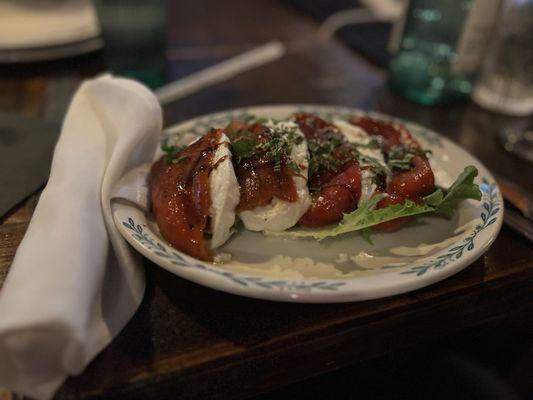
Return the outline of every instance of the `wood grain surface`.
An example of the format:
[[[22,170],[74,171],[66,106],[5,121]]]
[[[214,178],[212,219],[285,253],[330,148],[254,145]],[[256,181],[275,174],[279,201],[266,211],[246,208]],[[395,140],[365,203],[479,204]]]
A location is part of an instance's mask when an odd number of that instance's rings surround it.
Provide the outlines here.
[[[466,270],[444,281],[418,291],[385,299],[339,305],[307,305],[275,303],[238,297],[205,288],[181,279],[146,261],[148,281],[146,295],[138,312],[113,343],[100,354],[79,377],[69,378],[58,394],[57,399],[94,398],[98,397],[142,399],[245,398],[400,349],[405,349],[471,328],[531,317],[533,278],[533,248],[527,240],[503,226],[501,233],[490,249]],[[219,1],[198,0],[194,2],[169,2],[169,76],[174,79],[272,39],[282,39],[288,46],[288,54],[282,59],[190,96],[165,108],[166,125],[202,114],[234,107],[274,103],[307,103],[336,104],[380,111],[425,125],[445,135],[475,155],[493,171],[513,179],[533,192],[531,165],[503,151],[497,137],[499,130],[514,125],[516,120],[489,113],[471,104],[429,108],[411,103],[390,93],[386,85],[386,71],[373,66],[336,40],[322,44],[315,39],[317,24],[283,3],[265,0],[247,2],[243,0]],[[102,59],[99,53],[64,61],[23,66],[0,66],[0,106],[3,110],[60,121],[70,97],[80,81],[102,70]],[[37,194],[23,202],[0,221],[0,286],[6,274],[37,202]]]

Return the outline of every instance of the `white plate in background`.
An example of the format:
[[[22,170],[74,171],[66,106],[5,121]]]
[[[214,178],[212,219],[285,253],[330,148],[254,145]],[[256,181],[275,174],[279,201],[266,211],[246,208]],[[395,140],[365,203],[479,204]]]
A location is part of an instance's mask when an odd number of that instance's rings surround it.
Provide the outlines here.
[[[2,0],[0,4],[0,62],[21,62],[46,60],[75,55],[95,50],[102,47],[103,41],[99,38],[100,28],[95,10],[90,0]]]

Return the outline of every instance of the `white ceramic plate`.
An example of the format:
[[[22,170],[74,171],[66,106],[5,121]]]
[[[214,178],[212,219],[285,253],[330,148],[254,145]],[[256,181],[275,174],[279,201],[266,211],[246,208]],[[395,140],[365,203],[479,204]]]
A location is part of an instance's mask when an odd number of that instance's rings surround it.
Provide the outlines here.
[[[178,276],[208,287],[243,296],[280,301],[324,303],[355,301],[385,297],[418,289],[444,279],[467,267],[485,252],[498,234],[503,220],[502,197],[493,177],[478,160],[450,141],[427,129],[404,121],[398,122],[404,122],[423,147],[433,151],[431,162],[440,181],[454,180],[466,165],[475,165],[479,171],[477,181],[483,193],[482,201],[464,201],[452,220],[436,217],[421,217],[394,233],[374,233],[373,238],[374,246],[364,242],[356,232],[318,242],[313,239],[293,239],[266,236],[257,232],[242,231],[232,237],[219,251],[233,255],[231,261],[215,264],[199,261],[171,247],[160,235],[152,217],[134,206],[114,204],[114,219],[119,230],[131,245],[150,260]],[[205,133],[209,128],[225,126],[231,119],[247,114],[283,119],[298,111],[307,111],[329,119],[366,114],[360,110],[331,106],[281,105],[238,109],[204,116],[187,121],[174,127],[169,134],[180,132]],[[368,115],[388,120],[395,119],[370,112]]]

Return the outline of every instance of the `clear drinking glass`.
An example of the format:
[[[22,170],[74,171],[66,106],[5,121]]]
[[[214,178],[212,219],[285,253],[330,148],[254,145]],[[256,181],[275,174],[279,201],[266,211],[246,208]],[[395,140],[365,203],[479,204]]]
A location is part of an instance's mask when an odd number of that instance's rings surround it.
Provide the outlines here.
[[[533,0],[504,0],[494,40],[486,59],[479,79],[472,93],[472,99],[479,105],[492,111],[509,115],[527,117],[533,115]],[[506,129],[499,133],[505,149],[529,161],[533,161],[533,125],[530,120],[521,126]]]
[[[502,5],[501,16],[497,26],[496,34],[487,56],[479,79],[472,94],[473,100],[481,106],[490,110],[510,115],[523,116],[533,114],[533,0],[505,0]]]

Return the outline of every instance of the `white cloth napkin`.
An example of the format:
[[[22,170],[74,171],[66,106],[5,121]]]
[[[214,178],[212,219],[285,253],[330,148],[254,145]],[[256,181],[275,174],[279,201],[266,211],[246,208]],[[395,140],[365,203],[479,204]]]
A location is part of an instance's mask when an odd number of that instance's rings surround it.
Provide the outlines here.
[[[67,376],[77,374],[112,340],[134,314],[144,294],[144,272],[139,258],[121,237],[114,225],[111,214],[110,197],[113,187],[125,172],[151,160],[158,145],[162,124],[161,109],[154,95],[142,85],[130,80],[104,76],[82,84],[69,108],[55,152],[49,181],[43,192],[25,236],[18,250],[4,286],[0,291],[0,385],[25,395],[41,399],[51,398]]]

